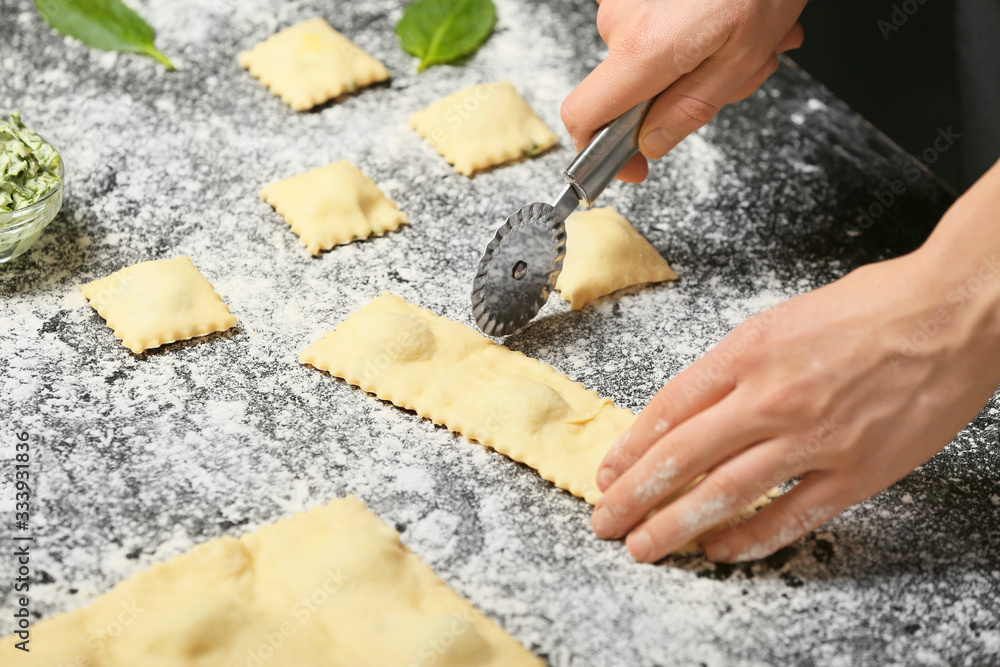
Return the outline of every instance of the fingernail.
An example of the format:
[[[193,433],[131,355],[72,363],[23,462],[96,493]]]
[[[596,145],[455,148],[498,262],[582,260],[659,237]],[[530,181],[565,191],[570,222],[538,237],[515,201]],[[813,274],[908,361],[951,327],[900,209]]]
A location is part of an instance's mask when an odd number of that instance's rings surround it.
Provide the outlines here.
[[[626,545],[630,553],[635,560],[643,562],[649,559],[652,553],[653,545],[651,538],[646,531],[640,530],[630,535],[626,541]]]
[[[615,482],[618,478],[618,474],[612,467],[604,467],[599,470],[596,478],[599,489],[603,492]]]
[[[596,534],[601,538],[608,539],[615,537],[617,533],[617,525],[610,511],[603,507],[596,510],[592,517],[591,524]]]
[[[714,542],[705,546],[706,555],[709,560],[723,562],[727,561],[730,557],[731,553],[730,549],[726,543],[722,542]]]
[[[663,129],[656,129],[649,132],[642,137],[640,141],[641,151],[647,158],[656,159],[663,157],[673,146],[673,140]]]

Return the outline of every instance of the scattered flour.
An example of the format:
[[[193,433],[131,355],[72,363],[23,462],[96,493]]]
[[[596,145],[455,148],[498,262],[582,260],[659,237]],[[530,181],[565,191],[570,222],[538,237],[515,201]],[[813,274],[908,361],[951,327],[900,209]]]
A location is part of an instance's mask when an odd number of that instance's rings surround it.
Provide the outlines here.
[[[816,663],[835,664],[836,651],[866,651],[833,638],[854,636],[860,624],[900,603],[909,615],[939,619],[941,654],[960,646],[997,647],[995,632],[974,640],[969,624],[982,621],[1000,580],[987,549],[950,556],[946,575],[894,547],[931,534],[913,509],[886,522],[863,507],[830,523],[837,557],[822,563],[807,540],[787,563],[718,570],[696,557],[653,566],[632,563],[620,543],[595,540],[588,523],[590,508],[519,465],[298,363],[297,353],[386,288],[450,318],[472,325],[468,295],[475,262],[501,219],[526,202],[551,200],[574,153],[559,118],[560,101],[604,55],[593,27],[595,5],[497,0],[498,28],[480,52],[461,67],[436,67],[419,74],[392,30],[403,6],[395,0],[349,3],[212,0],[195,26],[190,19],[202,4],[133,2],[157,32],[157,44],[180,68],[171,74],[147,57],[93,51],[42,28],[29,0],[18,0],[0,29],[0,111],[17,108],[64,153],[68,171],[64,209],[33,251],[0,274],[0,343],[9,351],[0,383],[9,422],[0,447],[0,488],[10,488],[10,431],[30,432],[38,483],[32,525],[44,539],[32,562],[48,578],[32,587],[33,611],[44,617],[85,604],[126,576],[218,535],[243,533],[350,492],[362,499],[450,584],[553,665],[786,663],[812,653]],[[611,296],[578,313],[551,298],[536,325],[509,343],[634,410],[747,316],[837,276],[854,261],[846,249],[818,255],[807,244],[842,195],[816,166],[846,157],[862,176],[887,160],[867,128],[839,107],[808,98],[818,89],[786,66],[759,95],[729,110],[653,167],[647,185],[611,185],[600,203],[617,206],[679,271],[678,282]],[[241,321],[236,331],[133,358],[82,300],[76,286],[138,261],[189,254]],[[462,87],[509,78],[560,139],[560,147],[536,158],[465,180],[407,127],[408,114]],[[399,232],[311,257],[277,214],[255,196],[262,184],[338,159],[351,159],[398,201],[413,223]],[[391,68],[391,82],[297,115],[235,63],[236,54],[290,24],[320,14]],[[930,498],[941,496],[937,478],[998,474],[988,445],[976,460],[982,465],[908,482]],[[12,630],[10,581],[0,581],[0,634]],[[969,539],[958,518],[944,529],[940,550]],[[799,115],[837,140],[832,150],[794,122]],[[950,575],[975,562],[985,578],[969,582]],[[808,583],[795,588],[780,578],[788,572]],[[0,513],[10,513],[9,495],[0,493]],[[863,652],[855,664],[887,661]],[[10,561],[10,543],[3,542],[0,560]],[[921,507],[890,500],[892,509]],[[857,572],[878,573],[859,583]]]
[[[634,493],[634,497],[641,502],[648,502],[663,495],[670,487],[672,480],[676,477],[678,472],[673,458],[667,458],[658,465],[651,476],[644,480],[636,486]]]

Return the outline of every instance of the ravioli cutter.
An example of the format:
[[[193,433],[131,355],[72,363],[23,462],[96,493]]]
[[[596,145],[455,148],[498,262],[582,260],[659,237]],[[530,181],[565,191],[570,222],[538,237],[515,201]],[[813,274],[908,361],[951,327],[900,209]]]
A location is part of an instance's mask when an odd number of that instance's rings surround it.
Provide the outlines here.
[[[567,184],[552,204],[533,203],[523,207],[506,219],[487,246],[474,279],[471,298],[476,324],[489,336],[505,336],[521,332],[542,308],[554,287],[563,263],[566,241],[565,220],[581,203],[590,207],[624,165],[638,152],[639,131],[652,103],[652,99],[634,107],[601,129],[562,173]]]

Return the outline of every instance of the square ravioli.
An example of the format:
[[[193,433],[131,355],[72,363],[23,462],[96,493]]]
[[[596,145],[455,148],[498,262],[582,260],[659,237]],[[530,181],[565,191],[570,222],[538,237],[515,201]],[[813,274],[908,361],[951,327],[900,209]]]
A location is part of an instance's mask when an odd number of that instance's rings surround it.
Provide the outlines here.
[[[556,144],[556,137],[508,81],[487,84],[481,84],[455,93],[412,115],[408,123],[426,140],[461,174],[471,176],[477,171],[539,153]]]
[[[407,215],[399,210],[397,204],[386,197],[372,180],[346,159],[267,185],[258,194],[282,216],[314,256],[341,244],[394,230],[408,221]]]
[[[184,340],[235,327],[237,321],[211,285],[193,264],[190,258],[182,256],[169,260],[156,260],[144,262],[122,269],[104,278],[79,286],[84,296],[105,320],[116,336],[135,354],[173,341]]]
[[[569,301],[573,310],[578,310],[597,298],[631,286],[677,279],[677,275],[654,247],[633,228],[629,222],[611,206],[580,211],[568,216],[566,223],[566,253],[562,270],[557,279],[556,288],[564,299]]]
[[[292,26],[281,31],[239,55],[239,63],[296,111],[303,111],[341,95],[390,78],[385,66],[332,27],[322,18],[317,17]]]

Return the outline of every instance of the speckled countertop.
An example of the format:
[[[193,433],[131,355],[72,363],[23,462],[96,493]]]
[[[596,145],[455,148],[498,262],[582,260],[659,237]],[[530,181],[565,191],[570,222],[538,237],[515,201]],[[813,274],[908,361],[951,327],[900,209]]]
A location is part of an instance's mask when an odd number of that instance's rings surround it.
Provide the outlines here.
[[[151,60],[90,51],[43,28],[27,0],[0,0],[0,111],[15,108],[64,153],[68,175],[64,210],[31,253],[0,269],[3,494],[0,500],[0,635],[12,631],[12,475],[14,433],[29,433],[35,482],[32,611],[44,617],[82,605],[130,574],[217,535],[241,533],[351,492],[361,498],[451,585],[552,665],[913,664],[996,664],[1000,659],[1000,477],[996,399],[943,453],[885,493],[845,513],[802,542],[752,566],[715,566],[698,557],[672,558],[657,566],[634,564],[621,543],[597,541],[588,527],[589,507],[525,468],[298,363],[298,352],[384,289],[471,326],[468,292],[477,257],[503,215],[529,200],[549,200],[572,153],[557,112],[563,96],[603,56],[590,0],[499,1],[496,35],[463,67],[437,67],[418,75],[392,34],[400,2],[136,2],[180,70],[168,74]],[[552,298],[541,321],[509,343],[632,409],[639,410],[658,388],[747,316],[794,294],[825,283],[863,263],[909,251],[923,240],[951,198],[931,175],[910,181],[901,167],[909,159],[807,76],[786,62],[759,94],[731,108],[655,167],[647,186],[612,186],[603,200],[618,207],[677,268],[679,282],[607,297],[576,314]],[[143,260],[190,255],[241,321],[236,330],[133,357],[74,286]],[[409,113],[463,86],[509,78],[560,137],[561,147],[540,157],[469,179],[459,176],[405,125]],[[282,27],[319,14],[388,65],[393,80],[309,113],[295,114],[236,64],[236,54]],[[254,195],[263,184],[344,157],[359,165],[409,214],[412,226],[312,258],[280,217]],[[899,178],[907,191],[867,229],[855,234],[858,212]]]

